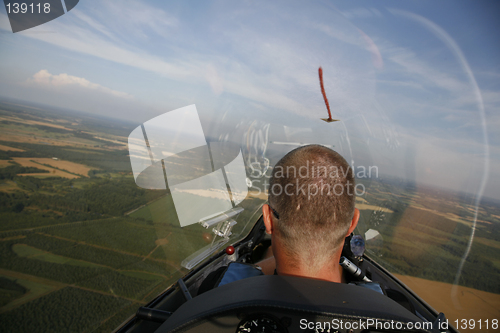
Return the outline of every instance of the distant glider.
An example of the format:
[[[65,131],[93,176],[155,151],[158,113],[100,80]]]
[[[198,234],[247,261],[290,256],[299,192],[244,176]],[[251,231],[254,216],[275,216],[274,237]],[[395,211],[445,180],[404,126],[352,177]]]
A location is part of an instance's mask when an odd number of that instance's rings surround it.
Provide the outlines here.
[[[328,113],[329,117],[327,118],[320,118],[323,120],[327,122],[331,122],[338,121],[338,119],[332,119],[332,117],[328,100],[326,96],[326,95],[323,82],[323,72],[321,67],[320,66],[318,71],[319,73],[320,84],[322,93],[324,98]]]

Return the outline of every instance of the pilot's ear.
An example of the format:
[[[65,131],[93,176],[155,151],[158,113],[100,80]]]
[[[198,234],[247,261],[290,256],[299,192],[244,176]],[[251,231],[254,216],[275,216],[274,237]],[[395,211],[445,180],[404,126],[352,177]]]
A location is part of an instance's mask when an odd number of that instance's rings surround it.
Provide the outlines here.
[[[271,215],[272,214],[270,206],[268,204],[264,204],[262,208],[263,214],[264,223],[266,228],[266,233],[268,234],[272,234],[273,232],[273,223]]]
[[[356,208],[355,208],[353,217],[351,221],[351,226],[350,226],[348,231],[346,237],[352,233],[356,227],[358,223],[360,217],[360,213],[358,209]]]

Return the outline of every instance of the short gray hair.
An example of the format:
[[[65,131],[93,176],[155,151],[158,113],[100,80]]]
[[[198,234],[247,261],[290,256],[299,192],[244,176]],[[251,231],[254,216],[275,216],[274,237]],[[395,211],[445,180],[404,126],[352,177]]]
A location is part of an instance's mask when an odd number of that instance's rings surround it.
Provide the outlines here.
[[[284,246],[284,250],[288,255],[299,258],[313,270],[319,270],[327,259],[338,250],[350,226],[355,207],[355,182],[353,170],[341,155],[326,147],[318,145],[310,145],[295,149],[284,156],[276,165],[273,170],[269,190],[269,204],[278,213],[279,217],[274,224],[278,235]]]

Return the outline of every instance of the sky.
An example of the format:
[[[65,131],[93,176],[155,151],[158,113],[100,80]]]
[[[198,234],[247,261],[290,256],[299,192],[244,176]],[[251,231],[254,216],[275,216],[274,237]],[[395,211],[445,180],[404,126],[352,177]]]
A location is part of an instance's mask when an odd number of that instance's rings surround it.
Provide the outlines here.
[[[196,105],[204,124],[213,131],[230,132],[232,127],[256,120],[273,124],[272,128],[315,128],[314,133],[329,133],[346,158],[356,165],[376,165],[382,174],[500,199],[500,61],[499,22],[500,6],[493,1],[355,1],[274,2],[258,1],[100,1],[82,0],[70,12],[50,22],[19,33],[12,33],[5,7],[0,8],[0,96],[8,97],[132,121],[138,125],[162,113],[192,104]],[[323,68],[325,88],[336,123],[324,123],[319,119],[327,116],[318,78],[318,66]]]

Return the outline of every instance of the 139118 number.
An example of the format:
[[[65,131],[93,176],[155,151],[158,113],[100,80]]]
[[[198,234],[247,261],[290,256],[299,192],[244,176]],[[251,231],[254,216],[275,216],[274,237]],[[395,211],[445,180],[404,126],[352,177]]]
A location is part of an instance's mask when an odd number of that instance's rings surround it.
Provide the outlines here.
[[[456,319],[455,322],[455,327],[462,330],[471,329],[480,329],[478,330],[493,328],[491,329],[497,330],[499,327],[499,320],[497,319],[493,319],[489,320],[487,319],[483,320],[479,319],[478,320],[472,319],[466,320],[468,319]]]
[[[42,3],[34,4],[32,3],[28,5],[29,4],[23,3],[7,3],[6,6],[8,14],[13,13],[15,14],[20,13],[24,14],[27,13],[32,13],[30,14],[39,13],[37,14],[46,13],[46,14],[50,13],[50,3],[46,3],[40,4]]]

